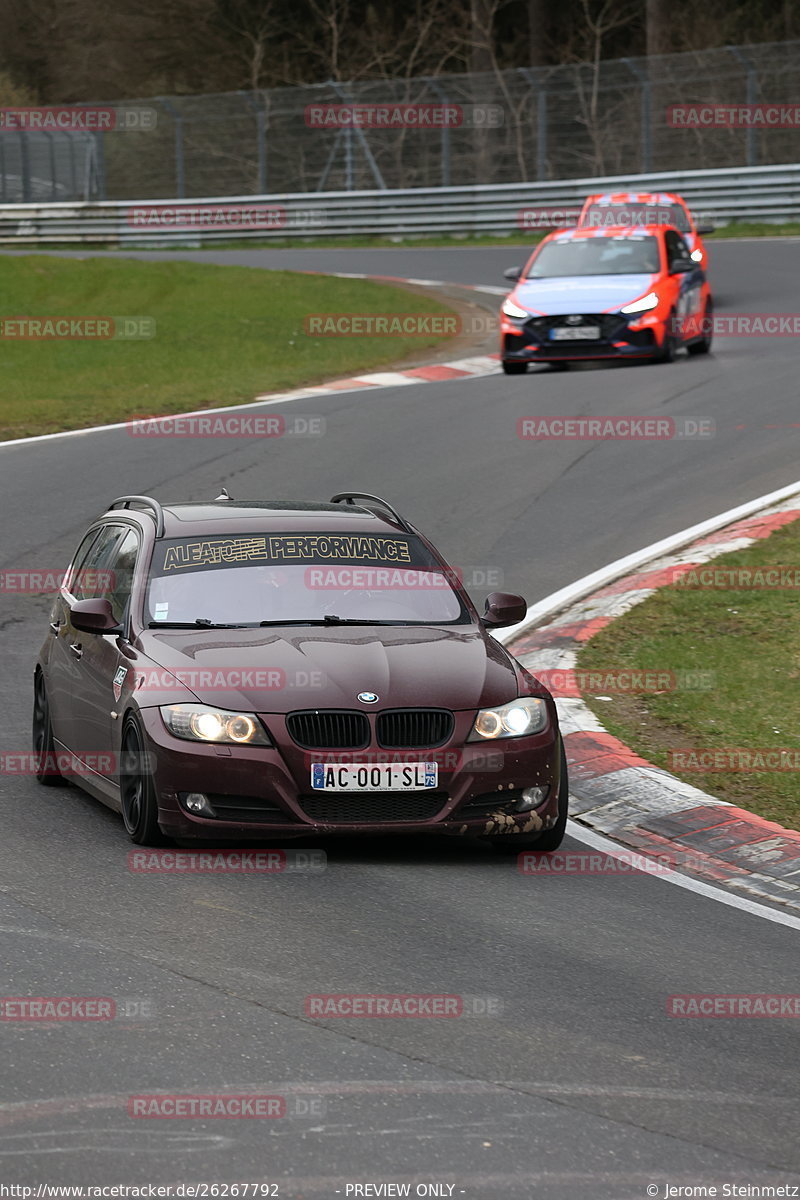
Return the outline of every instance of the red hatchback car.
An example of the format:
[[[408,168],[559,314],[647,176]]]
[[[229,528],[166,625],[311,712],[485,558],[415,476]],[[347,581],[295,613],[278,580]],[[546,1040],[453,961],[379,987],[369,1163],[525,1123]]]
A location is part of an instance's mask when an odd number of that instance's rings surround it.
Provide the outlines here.
[[[597,194],[587,197],[578,220],[578,228],[607,228],[611,226],[642,227],[646,225],[672,226],[679,231],[688,245],[692,259],[707,270],[708,266],[708,253],[701,237],[714,232],[715,226],[709,223],[698,225],[685,200],[680,195],[669,193],[617,192]]]
[[[501,305],[501,362],[506,374],[523,374],[531,362],[567,363],[571,361],[617,358],[672,362],[679,347],[684,346],[690,355],[707,353],[711,347],[713,300],[702,266],[693,260],[685,240],[676,229],[654,226],[641,228],[575,229],[551,233],[540,243],[524,268],[510,268],[504,275],[518,284]]]
[[[144,496],[121,497],[88,529],[63,580],[35,671],[34,746],[40,783],[72,781],[117,811],[134,843],[156,845],[161,838],[238,840],[318,834],[437,832],[485,837],[502,849],[556,849],[567,820],[568,781],[556,710],[551,694],[490,635],[492,630],[518,623],[526,614],[525,600],[513,594],[492,593],[480,618],[458,577],[424,536],[379,497],[347,492],[326,503],[237,501],[225,495],[214,501],[165,504]]]

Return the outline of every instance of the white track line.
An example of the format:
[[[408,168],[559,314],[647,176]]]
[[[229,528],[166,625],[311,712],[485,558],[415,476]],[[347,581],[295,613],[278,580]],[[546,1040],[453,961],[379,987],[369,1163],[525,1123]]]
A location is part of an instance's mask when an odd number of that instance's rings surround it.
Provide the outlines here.
[[[690,891],[751,914],[800,931],[800,918],[737,895],[657,864],[647,853],[637,850],[636,855],[646,861],[654,863],[652,877],[659,878]],[[567,824],[567,834],[594,849],[600,850],[613,857],[629,860],[631,851],[608,838],[570,820]]]

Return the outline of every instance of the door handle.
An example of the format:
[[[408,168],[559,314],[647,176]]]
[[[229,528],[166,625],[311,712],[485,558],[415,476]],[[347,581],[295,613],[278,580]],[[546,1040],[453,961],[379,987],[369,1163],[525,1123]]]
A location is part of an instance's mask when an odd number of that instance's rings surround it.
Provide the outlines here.
[[[79,659],[82,657],[83,652],[82,645],[75,643],[71,643],[69,647],[71,652]]]
[[[50,622],[50,628],[54,635],[58,636],[61,625],[61,621],[56,621],[54,622]]]

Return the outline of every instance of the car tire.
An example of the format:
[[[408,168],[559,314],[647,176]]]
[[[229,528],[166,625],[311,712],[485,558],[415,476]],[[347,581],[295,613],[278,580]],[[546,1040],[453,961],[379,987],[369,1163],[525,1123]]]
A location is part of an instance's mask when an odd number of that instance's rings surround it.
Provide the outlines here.
[[[676,360],[677,338],[669,331],[677,317],[673,309],[667,320],[664,343],[655,361],[659,363],[672,363]]]
[[[564,837],[568,815],[569,790],[568,769],[563,740],[560,749],[560,779],[558,801],[558,814],[556,822],[551,828],[539,834],[527,835],[519,835],[509,834],[487,838],[493,849],[502,854],[514,854],[524,851],[530,851],[546,853],[554,851],[559,848]]]
[[[135,844],[150,846],[164,845],[167,841],[158,824],[157,801],[151,773],[143,770],[144,740],[139,724],[135,718],[129,718],[123,730],[121,746],[120,779],[120,794],[123,822],[130,838]]]
[[[526,374],[528,364],[524,362],[512,362],[502,361],[502,370],[507,375],[519,375]]]
[[[33,753],[36,759],[35,779],[42,785],[51,787],[65,786],[68,782],[56,768],[56,753],[49,708],[44,680],[42,672],[37,670],[34,680],[34,702],[32,726]],[[51,764],[50,768],[47,767],[48,758]]]
[[[710,352],[712,343],[713,330],[709,328],[709,331],[701,338],[688,344],[686,348],[689,355],[693,356],[707,354]],[[713,307],[709,301],[704,310],[703,319],[703,323],[713,321]]]

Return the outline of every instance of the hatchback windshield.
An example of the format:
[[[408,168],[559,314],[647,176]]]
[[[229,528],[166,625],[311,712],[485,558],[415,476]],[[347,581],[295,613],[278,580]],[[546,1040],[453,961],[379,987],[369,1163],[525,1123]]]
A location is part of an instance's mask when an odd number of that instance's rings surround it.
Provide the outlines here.
[[[626,203],[622,204],[597,204],[590,206],[581,217],[579,227],[606,228],[611,226],[630,227],[642,227],[646,225],[673,226],[682,232],[691,232],[691,226],[686,212],[681,205],[672,203]]]
[[[349,621],[396,624],[434,624],[467,622],[470,618],[451,583],[452,572],[445,571],[419,539],[412,536],[281,533],[220,537],[169,539],[156,543],[144,614],[145,623],[155,627],[200,623],[245,625]]]
[[[556,277],[625,274],[650,274],[660,271],[658,240],[652,236],[625,236],[607,237],[583,237],[561,241],[555,241],[544,244],[537,253],[527,277],[532,279]]]

